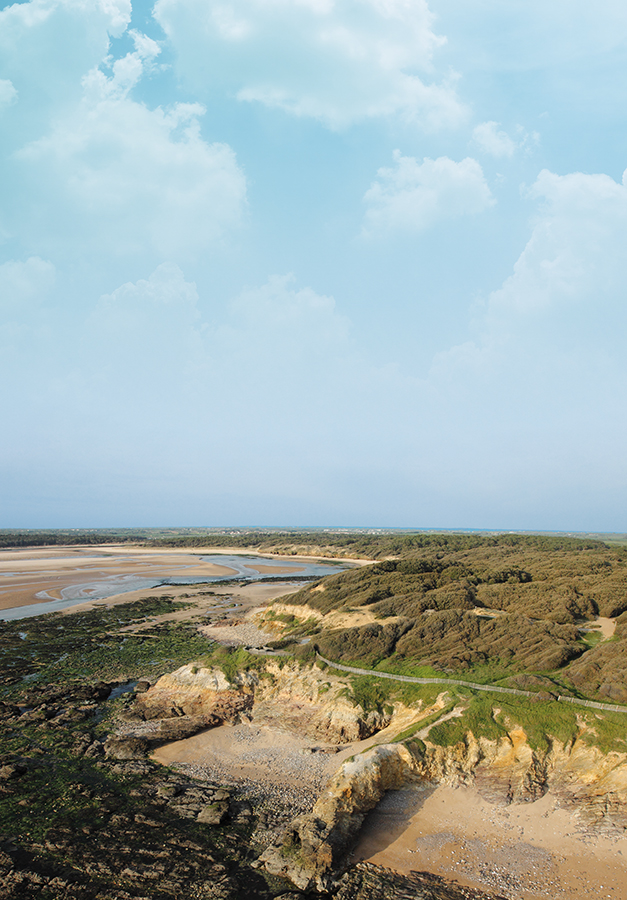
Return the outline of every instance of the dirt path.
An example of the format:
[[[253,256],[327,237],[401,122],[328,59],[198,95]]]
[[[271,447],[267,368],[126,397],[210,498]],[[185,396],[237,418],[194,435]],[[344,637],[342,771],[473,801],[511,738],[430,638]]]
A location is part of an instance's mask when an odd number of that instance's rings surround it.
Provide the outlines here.
[[[505,694],[538,698],[536,693],[494,685],[473,683],[455,679],[424,678],[398,675],[343,665],[327,659],[318,654],[318,658],[333,668],[350,673],[370,676],[408,683],[421,684],[456,685],[484,692]],[[557,695],[554,700],[600,710],[627,713],[627,707]]]

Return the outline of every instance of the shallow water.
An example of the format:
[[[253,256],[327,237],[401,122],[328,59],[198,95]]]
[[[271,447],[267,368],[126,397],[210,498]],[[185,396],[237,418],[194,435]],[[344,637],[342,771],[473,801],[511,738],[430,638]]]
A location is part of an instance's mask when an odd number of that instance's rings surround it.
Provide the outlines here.
[[[0,610],[0,620],[16,620],[59,611],[88,601],[101,600],[124,593],[140,590],[150,590],[163,585],[187,585],[224,582],[235,579],[239,581],[252,581],[276,577],[277,581],[290,579],[290,572],[285,569],[293,570],[293,577],[320,577],[342,571],[346,567],[323,564],[313,564],[302,561],[239,555],[199,555],[198,560],[235,570],[225,576],[183,576],[145,577],[132,574],[101,576],[97,579],[60,588],[61,599],[50,598],[47,602]],[[254,566],[281,569],[275,576],[267,572],[259,573]],[[44,590],[37,594],[38,599],[46,600],[50,595]]]

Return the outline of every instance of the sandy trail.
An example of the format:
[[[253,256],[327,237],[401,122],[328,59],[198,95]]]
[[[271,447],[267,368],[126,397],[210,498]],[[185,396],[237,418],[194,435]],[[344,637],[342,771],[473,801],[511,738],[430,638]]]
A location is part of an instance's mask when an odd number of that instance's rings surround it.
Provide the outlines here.
[[[366,860],[405,873],[414,870],[427,870],[469,886],[495,891],[515,900],[589,900],[593,898],[623,900],[627,897],[627,837],[594,836],[580,830],[574,812],[560,809],[550,794],[535,802],[501,807],[487,802],[472,788],[422,783],[389,793],[367,818],[353,860]]]

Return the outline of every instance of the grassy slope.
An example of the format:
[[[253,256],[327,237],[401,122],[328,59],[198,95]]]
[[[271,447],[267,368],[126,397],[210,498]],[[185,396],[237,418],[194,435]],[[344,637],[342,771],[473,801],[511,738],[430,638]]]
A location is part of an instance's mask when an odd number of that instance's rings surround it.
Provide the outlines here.
[[[325,614],[335,611],[370,611],[374,621],[360,627],[327,629],[322,621],[313,639],[327,658],[394,673],[430,676],[435,674],[622,703],[627,702],[627,553],[620,547],[611,548],[599,542],[546,537],[505,535],[501,537],[420,535],[415,543],[407,536],[396,559],[385,559],[370,567],[345,572],[307,586],[288,599],[290,604],[307,606]],[[493,698],[476,696],[464,689],[456,693],[468,702],[467,716],[434,729],[433,738],[444,744],[458,738],[470,724],[488,737],[504,731],[504,720],[513,719],[524,725],[534,745],[542,746],[548,733],[565,740],[577,733],[581,712],[556,703],[498,699],[502,718],[492,717]],[[602,747],[625,750],[623,716],[604,714],[589,723],[595,727],[588,737]],[[615,636],[606,642],[580,631],[583,622],[599,616],[617,618]],[[300,627],[292,624],[292,637],[298,641]]]

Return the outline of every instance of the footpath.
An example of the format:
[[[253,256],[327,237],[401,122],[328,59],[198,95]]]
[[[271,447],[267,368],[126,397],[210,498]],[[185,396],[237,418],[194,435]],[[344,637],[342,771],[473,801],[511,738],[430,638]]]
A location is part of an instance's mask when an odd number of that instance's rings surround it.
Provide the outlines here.
[[[340,664],[327,659],[317,653],[317,658],[331,667],[349,673],[387,679],[402,682],[425,685],[430,684],[457,685],[484,692],[493,692],[528,697],[537,699],[537,693],[494,685],[479,684],[455,679],[437,678],[424,678],[391,674],[375,670],[358,668]],[[592,701],[557,694],[551,696],[552,700],[569,703],[585,707],[614,712],[627,713],[627,707],[623,706]]]

